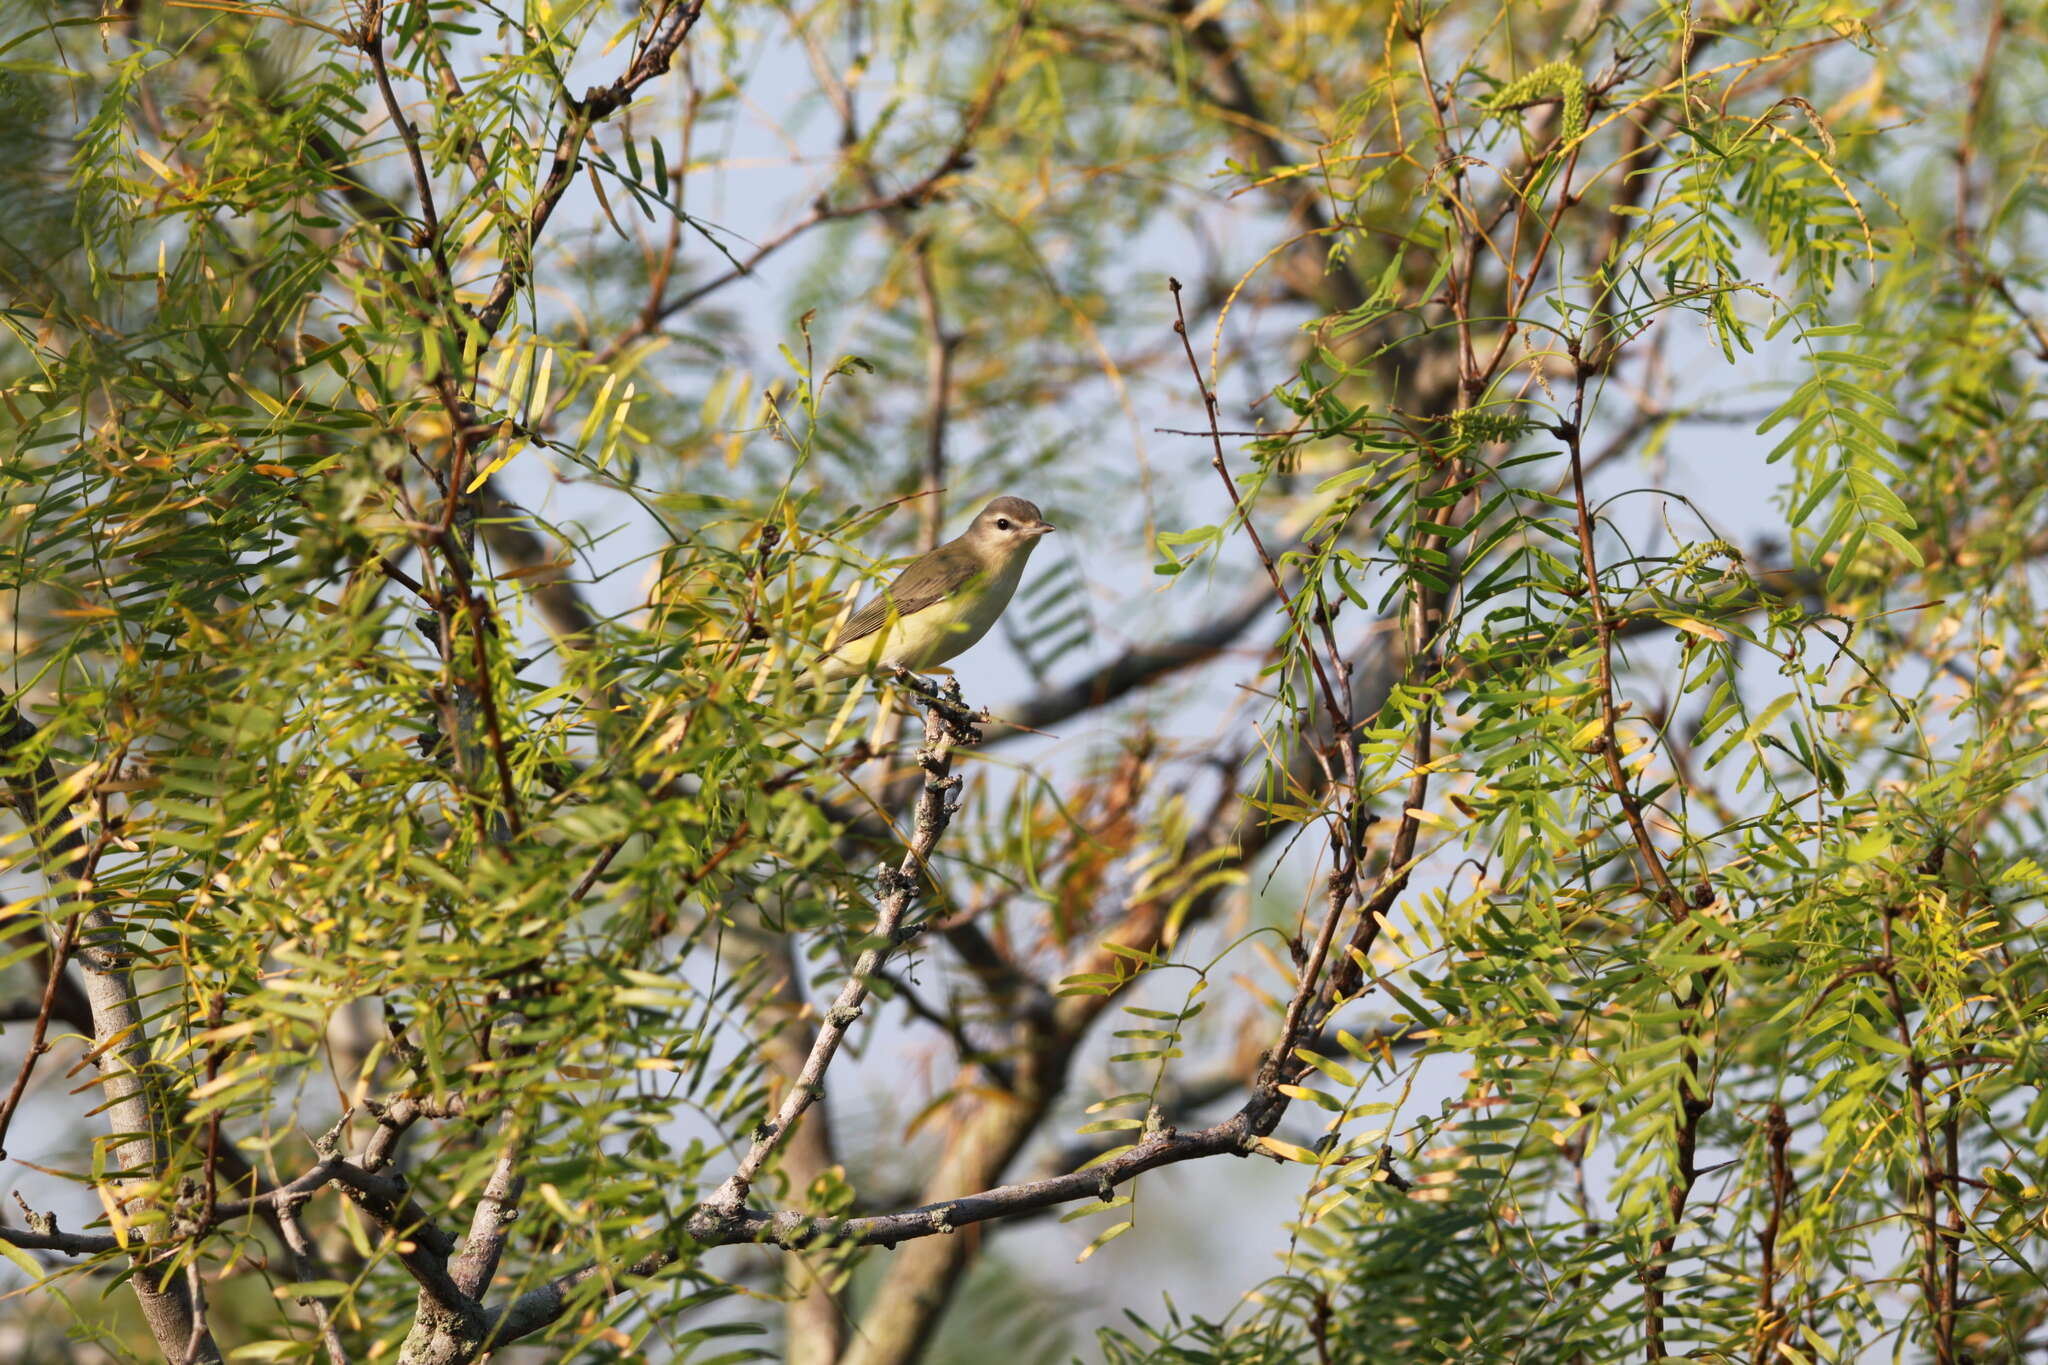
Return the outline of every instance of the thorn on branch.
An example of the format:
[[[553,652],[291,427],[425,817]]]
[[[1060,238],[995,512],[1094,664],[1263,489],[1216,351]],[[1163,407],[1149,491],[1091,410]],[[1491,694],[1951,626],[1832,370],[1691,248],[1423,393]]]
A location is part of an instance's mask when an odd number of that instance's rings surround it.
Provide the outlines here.
[[[40,1214],[33,1210],[17,1190],[12,1196],[22,1212],[26,1223],[31,1231],[44,1236],[55,1236],[59,1231],[55,1213]]]
[[[316,1153],[323,1161],[337,1159],[341,1153],[341,1140],[350,1120],[350,1112],[344,1111],[330,1128],[314,1139],[314,1148]]]

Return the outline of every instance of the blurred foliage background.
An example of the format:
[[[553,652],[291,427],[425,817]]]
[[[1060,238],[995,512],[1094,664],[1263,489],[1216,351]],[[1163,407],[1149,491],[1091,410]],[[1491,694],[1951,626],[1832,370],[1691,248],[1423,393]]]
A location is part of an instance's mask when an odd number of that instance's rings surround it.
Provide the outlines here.
[[[2042,645],[2045,7],[1786,0],[927,4],[429,0],[26,2],[0,15],[0,687],[2,1148],[7,1156],[0,1341],[17,1360],[726,1360],[1500,1361],[2023,1361],[2044,1339]],[[979,737],[883,687],[798,691],[798,667],[851,600],[1004,491],[1036,500],[1057,525],[999,631],[958,664]]]

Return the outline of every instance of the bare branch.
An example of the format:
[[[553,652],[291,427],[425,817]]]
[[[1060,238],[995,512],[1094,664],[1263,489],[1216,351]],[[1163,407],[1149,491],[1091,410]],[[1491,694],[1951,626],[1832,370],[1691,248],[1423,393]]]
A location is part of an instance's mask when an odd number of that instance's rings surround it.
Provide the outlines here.
[[[365,1107],[378,1122],[378,1130],[369,1139],[359,1163],[364,1170],[373,1173],[383,1170],[392,1160],[398,1144],[411,1126],[421,1118],[452,1118],[464,1115],[468,1108],[466,1098],[459,1093],[440,1098],[404,1095],[387,1102],[367,1101]]]
[[[456,1287],[471,1298],[479,1297],[491,1283],[517,1213],[517,1203],[525,1185],[516,1168],[521,1137],[515,1129],[507,1134],[504,1145],[478,1202],[465,1247],[453,1266],[453,1277]]]
[[[298,1218],[299,1200],[281,1202],[277,1210],[278,1227],[292,1258],[295,1278],[302,1283],[318,1278],[318,1252]],[[345,1348],[325,1300],[317,1296],[299,1296],[296,1301],[313,1313],[330,1365],[350,1365]]]
[[[706,1204],[735,1213],[742,1208],[749,1190],[782,1139],[821,1092],[823,1077],[852,1023],[859,1018],[872,980],[890,954],[919,933],[924,926],[904,923],[934,851],[956,807],[949,797],[961,780],[950,774],[952,748],[957,744],[979,742],[978,733],[948,716],[946,704],[926,699],[926,739],[915,759],[926,775],[915,809],[912,839],[897,869],[884,869],[880,879],[882,894],[871,936],[872,945],[862,952],[821,1026],[808,1057],[774,1116],[762,1125],[754,1142],[735,1170]],[[956,712],[963,710],[957,681],[951,681],[943,695]]]
[[[107,1255],[122,1250],[121,1243],[112,1235],[25,1231],[0,1225],[0,1240],[23,1250],[51,1251],[73,1256]]]
[[[423,227],[415,243],[431,252],[438,275],[444,286],[452,286],[452,277],[436,208],[431,179],[426,168],[416,131],[403,112],[391,83],[383,46],[384,0],[369,0],[358,44],[371,63],[374,79],[387,112],[403,141],[419,202]]]
[[[35,1017],[27,1050],[10,1090],[0,1105],[0,1158],[4,1158],[6,1137],[38,1061],[48,1048],[45,1037],[65,977],[64,973],[76,944],[80,921],[76,915],[66,922],[60,941],[51,954],[42,997]]]

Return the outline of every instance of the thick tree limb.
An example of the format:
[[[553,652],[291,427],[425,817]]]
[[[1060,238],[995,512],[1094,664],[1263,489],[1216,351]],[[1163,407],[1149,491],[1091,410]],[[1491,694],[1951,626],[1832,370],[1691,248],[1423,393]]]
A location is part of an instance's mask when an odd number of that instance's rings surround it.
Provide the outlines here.
[[[1007,715],[998,718],[994,739],[998,740],[1053,726],[1073,716],[1106,705],[1174,673],[1209,661],[1241,639],[1254,623],[1275,611],[1270,590],[1263,585],[1250,588],[1219,614],[1186,631],[1152,644],[1135,645],[1073,682],[1048,689],[1007,710]]]
[[[477,1204],[466,1243],[452,1270],[455,1287],[463,1294],[475,1299],[487,1289],[499,1263],[517,1211],[517,1204],[525,1183],[518,1173],[519,1133],[514,1129],[507,1132],[501,1152]]]
[[[145,1017],[135,992],[122,928],[103,906],[90,902],[75,912],[84,1000],[92,1021],[93,1057],[106,1099],[100,1108],[113,1133],[127,1135],[108,1164],[123,1172],[154,1181],[164,1172],[169,1157],[163,1118],[146,1082],[152,1066]],[[44,846],[50,877],[85,861],[89,845],[58,800],[60,784],[48,755],[32,756],[39,731],[21,715],[12,696],[0,691],[0,777],[30,833]],[[182,1276],[165,1283],[145,1271],[131,1280],[144,1317],[159,1348],[168,1357],[213,1363],[221,1358]],[[137,1237],[143,1247],[163,1235],[161,1226]],[[121,1182],[115,1182],[112,1199],[122,1203]]]
[[[43,826],[43,810],[57,789],[58,779],[50,759],[34,753],[39,730],[21,714],[12,696],[0,690],[0,779],[6,782],[9,802],[15,807],[32,838]],[[48,999],[48,1016],[90,1037],[93,1026],[90,1006],[82,990],[64,969],[55,947],[46,945],[43,959],[46,984],[51,973],[57,974],[55,994]],[[62,829],[49,835],[52,847],[45,852],[67,860],[84,855],[86,840],[75,829]],[[44,1010],[41,1002],[23,1017],[35,1020]],[[36,931],[29,929],[9,941],[16,941]]]

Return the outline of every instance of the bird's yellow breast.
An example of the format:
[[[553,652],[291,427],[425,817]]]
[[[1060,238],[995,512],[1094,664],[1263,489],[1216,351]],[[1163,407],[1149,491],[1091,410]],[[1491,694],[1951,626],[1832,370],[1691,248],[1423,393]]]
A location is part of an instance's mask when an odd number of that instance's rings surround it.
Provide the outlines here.
[[[916,672],[950,660],[975,644],[986,634],[1007,604],[1008,593],[1001,594],[1001,601],[991,585],[980,585],[978,589],[941,601],[897,623],[885,660]]]
[[[1023,556],[1019,556],[1002,571],[968,584],[962,589],[911,614],[892,621],[873,636],[854,642],[824,661],[823,672],[828,681],[859,673],[876,664],[916,672],[928,670],[959,655],[983,638],[1007,606],[1021,577]]]

